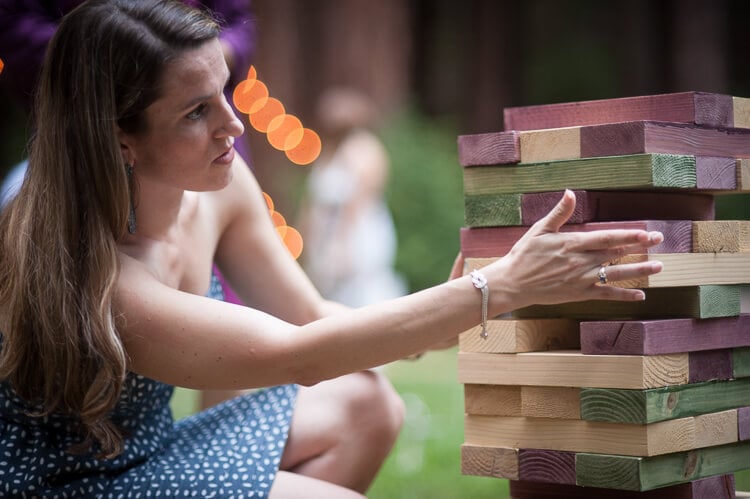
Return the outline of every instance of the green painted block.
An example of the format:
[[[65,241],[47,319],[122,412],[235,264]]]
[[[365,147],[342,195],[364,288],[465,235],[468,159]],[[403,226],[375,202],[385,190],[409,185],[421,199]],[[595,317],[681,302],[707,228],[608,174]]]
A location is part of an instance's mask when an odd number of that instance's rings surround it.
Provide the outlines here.
[[[470,195],[464,197],[465,226],[472,227],[511,226],[517,226],[522,224],[521,200],[522,194],[507,194],[503,195]]]
[[[655,422],[716,412],[750,405],[750,379],[715,381],[642,390],[582,388],[580,401],[581,419],[595,421],[646,424]]]
[[[733,350],[733,372],[735,378],[743,378],[750,377],[750,346],[745,348],[737,348]]]
[[[715,475],[731,473],[750,468],[750,440],[731,444],[651,457],[639,457],[578,453],[575,460],[577,485],[623,490],[644,491],[677,484]]]
[[[694,156],[667,154],[635,154],[637,155],[612,156],[514,165],[469,167],[464,169],[464,195],[501,194],[553,191],[567,189],[595,189],[604,190],[668,188],[695,188],[697,184],[696,161]]]

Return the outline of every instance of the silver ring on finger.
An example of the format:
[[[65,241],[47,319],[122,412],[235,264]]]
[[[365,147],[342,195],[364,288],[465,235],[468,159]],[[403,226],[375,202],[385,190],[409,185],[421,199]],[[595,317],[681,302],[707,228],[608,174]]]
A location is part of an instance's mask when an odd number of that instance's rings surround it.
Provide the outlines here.
[[[606,285],[608,281],[606,266],[601,266],[598,271],[597,276],[599,283],[603,285]]]

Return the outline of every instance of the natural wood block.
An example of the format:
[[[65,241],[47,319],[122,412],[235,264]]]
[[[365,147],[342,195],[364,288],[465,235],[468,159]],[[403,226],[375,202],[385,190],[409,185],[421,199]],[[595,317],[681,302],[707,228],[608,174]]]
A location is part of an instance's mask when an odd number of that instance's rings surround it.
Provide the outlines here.
[[[581,419],[580,389],[572,387],[551,387],[523,386],[521,392],[521,415],[528,417],[542,417],[562,419]]]
[[[468,330],[459,336],[459,350],[469,352],[502,353],[511,353],[579,348],[579,326],[577,321],[564,319],[517,320],[508,319],[497,319],[487,321],[487,339],[480,337],[481,325]]]
[[[540,449],[519,449],[518,454],[519,478],[526,481],[554,484],[567,484],[574,485],[576,481],[575,456],[575,452],[556,451],[552,451]]]
[[[465,384],[464,388],[465,402],[465,413],[483,415],[539,417],[571,419],[581,419],[580,406],[580,389],[567,387],[546,387],[511,385],[483,385]]]
[[[511,386],[476,384],[464,384],[464,391],[465,413],[484,415],[511,416],[522,416],[522,386]]]
[[[735,127],[750,128],[750,98],[737,97],[733,97],[733,111],[734,125]]]
[[[609,285],[625,288],[668,288],[707,285],[730,285],[750,283],[750,253],[662,253],[645,255],[628,255],[614,262],[614,264],[632,263],[650,261],[661,261],[664,269],[659,273],[642,278],[622,281],[610,281]],[[483,267],[497,260],[497,258],[466,258],[466,265],[469,271]]]
[[[465,475],[485,476],[501,478],[518,479],[519,475],[518,466],[518,453],[517,449],[505,448],[489,447],[464,444],[461,447],[461,473]]]
[[[750,441],[730,444],[653,457],[639,457],[580,453],[576,455],[577,483],[582,486],[601,487],[630,490],[648,490],[715,475],[731,473],[746,469],[750,460]]]
[[[733,369],[735,378],[743,378],[750,377],[750,348],[735,348],[733,351]]]
[[[516,158],[514,162],[520,161],[519,133],[513,131],[500,135],[493,133],[463,135],[459,136],[457,146],[459,162],[462,166],[466,166],[492,164],[508,161],[509,158]]]
[[[626,121],[649,120],[684,123],[721,127],[750,127],[746,99],[725,95],[700,92],[683,92],[677,93],[595,100],[517,107],[508,107],[503,110],[505,130],[527,130],[601,124]]]
[[[507,226],[516,226],[521,225],[521,206],[520,204],[521,194],[491,195],[464,195],[464,221],[465,225],[472,227],[494,226],[498,225]]]
[[[580,327],[581,352],[585,354],[653,355],[750,346],[750,314],[742,314],[735,317],[708,319],[679,319],[640,321],[611,321],[581,322]]]
[[[699,253],[724,252],[728,253],[735,252],[750,252],[750,221],[741,220],[723,220],[719,221],[693,221],[693,252]]]
[[[640,302],[594,301],[573,302],[555,305],[535,305],[513,311],[512,316],[518,319],[563,317],[584,320],[652,319],[677,318],[711,318],[736,316],[740,314],[740,286],[693,286],[674,288],[653,288],[645,290],[647,300]]]
[[[510,494],[512,499],[734,499],[741,496],[735,494],[734,476],[731,474],[705,478],[648,491],[628,491],[595,487],[584,487],[567,484],[552,484],[535,481],[510,481]]]
[[[622,229],[633,229],[662,232],[665,240],[660,244],[649,249],[649,253],[669,253],[690,252],[693,246],[692,237],[692,222],[685,220],[641,220],[639,221],[602,222],[566,225],[561,227],[560,232],[587,232],[599,230]],[[526,226],[507,227],[460,228],[460,245],[463,256],[467,258],[488,258],[504,256],[529,228]]]
[[[581,158],[581,147],[580,127],[560,128],[537,131],[530,131],[519,134],[520,160],[525,163],[532,163]]]
[[[577,351],[556,351],[512,354],[458,353],[458,377],[460,383],[471,384],[524,385],[530,386],[626,388],[638,389],[687,384],[689,379],[689,363],[688,354],[677,354],[661,356],[609,356],[584,355]]]
[[[726,411],[666,421],[645,425],[594,422],[578,420],[470,415],[465,415],[465,443],[473,445],[519,448],[544,448],[552,450],[637,456],[654,456],[725,444],[737,441],[737,410]]]
[[[594,222],[632,220],[713,220],[715,216],[714,197],[706,194],[638,191],[578,191],[573,191],[576,198],[576,205],[574,213],[568,223],[575,224]],[[521,195],[521,216],[523,225],[531,225],[549,213],[562,197],[563,191],[531,193]]]
[[[750,159],[743,158],[741,159],[737,159],[737,190],[739,191],[746,192],[750,191]]]
[[[582,419],[593,421],[643,424],[739,408],[743,406],[750,406],[750,378],[743,379],[707,382],[642,390],[604,389],[600,388],[581,388],[580,393],[580,413]]]
[[[480,166],[463,169],[463,191],[466,196],[477,195],[525,193],[563,190],[567,188],[578,190],[596,189],[605,190],[651,190],[655,188],[697,189],[697,162],[695,156],[663,154],[633,154],[633,155],[558,161],[510,166]]]

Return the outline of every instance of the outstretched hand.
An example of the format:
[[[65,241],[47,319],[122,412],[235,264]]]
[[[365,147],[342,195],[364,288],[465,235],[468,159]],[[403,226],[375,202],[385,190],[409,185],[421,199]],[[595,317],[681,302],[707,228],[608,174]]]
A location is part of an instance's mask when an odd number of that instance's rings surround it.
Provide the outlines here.
[[[546,304],[587,300],[613,300],[632,301],[643,300],[645,296],[642,290],[621,288],[600,283],[599,271],[604,265],[607,281],[619,281],[645,277],[662,271],[662,262],[648,262],[608,265],[626,254],[643,253],[649,248],[662,242],[662,233],[639,230],[607,230],[588,232],[560,232],[560,228],[571,216],[575,207],[575,195],[567,189],[560,202],[543,218],[534,224],[503,258],[485,268],[487,277],[496,276],[501,277],[505,290],[513,295],[513,303],[518,307],[533,304]],[[501,271],[504,275],[495,274],[495,270]]]

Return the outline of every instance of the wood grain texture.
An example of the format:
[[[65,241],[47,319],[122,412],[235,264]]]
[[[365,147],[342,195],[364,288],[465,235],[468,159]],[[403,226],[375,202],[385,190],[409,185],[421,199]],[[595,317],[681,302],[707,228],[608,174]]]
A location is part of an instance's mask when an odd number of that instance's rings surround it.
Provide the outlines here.
[[[465,195],[526,193],[563,190],[567,188],[575,190],[646,190],[658,188],[693,189],[697,187],[696,161],[694,156],[662,154],[633,154],[633,155],[558,161],[545,163],[537,163],[512,166],[487,166],[464,168],[463,173],[463,191]]]
[[[468,330],[459,335],[459,350],[469,352],[502,353],[513,353],[579,348],[579,326],[577,321],[564,319],[519,320],[504,319],[497,319],[487,321],[488,338],[480,338],[481,325]]]
[[[464,422],[466,444],[474,445],[519,448],[543,448],[563,451],[611,454],[643,457],[660,455],[737,442],[737,410],[725,411],[643,425],[593,422],[580,420],[559,420],[544,418],[507,417],[466,415]]]
[[[750,130],[738,128],[709,128],[691,125],[651,121],[631,121],[633,122],[608,124],[581,127],[580,133],[581,147],[581,157],[591,157],[651,153],[685,154],[707,156],[741,158],[750,156]]]
[[[595,100],[517,107],[506,107],[503,112],[505,130],[534,130],[539,129],[602,124],[627,121],[650,120],[684,123],[690,123],[722,127],[748,127],[749,118],[743,119],[743,110],[748,108],[743,101],[747,100],[726,95],[697,92],[682,92],[677,93]]]
[[[465,404],[465,413],[482,415],[540,417],[568,419],[581,419],[580,404],[580,389],[567,387],[543,387],[512,385],[483,385],[465,384],[464,388]]]
[[[521,225],[521,194],[491,195],[464,195],[464,225],[471,227],[502,226],[516,226]]]
[[[461,447],[461,473],[465,475],[485,476],[490,477],[514,479],[518,479],[518,453],[517,449],[491,447],[463,444]]]
[[[750,314],[742,314],[735,317],[708,319],[679,319],[640,321],[603,321],[581,322],[580,327],[581,352],[585,354],[653,355],[750,346]]]
[[[734,126],[741,128],[750,128],[750,98],[737,97],[733,97],[733,116]]]
[[[750,406],[750,378],[737,380],[715,381],[643,390],[633,390],[590,388],[581,388],[580,393],[580,413],[582,419],[592,421],[646,424],[667,420]]]
[[[737,348],[733,349],[733,370],[735,378],[745,378],[750,377],[750,348]]]
[[[720,349],[718,350],[708,350],[693,352],[689,353],[689,383],[697,383],[705,381],[718,380],[727,380],[733,378],[733,349]]]
[[[602,191],[579,191],[574,191],[576,198],[576,207],[571,219],[566,223],[575,224],[594,222],[632,220],[713,220],[715,216],[714,196],[704,194],[662,192]],[[524,194],[521,198],[521,217],[523,225],[531,225],[546,215],[561,199],[563,191]]]
[[[671,253],[690,252],[693,248],[693,229],[692,222],[685,220],[634,220],[615,222],[594,222],[581,224],[563,225],[559,232],[589,232],[599,230],[622,229],[633,229],[651,231],[658,231],[664,233],[664,242],[649,249],[649,253]],[[516,227],[493,227],[471,228],[464,227],[460,229],[460,243],[462,254],[467,258],[488,258],[504,256],[529,228],[516,225]]]
[[[519,478],[523,480],[542,483],[563,484],[575,485],[576,481],[575,456],[575,452],[558,451],[554,451],[539,449],[519,449],[518,454]]]
[[[521,385],[557,387],[589,387],[638,389],[687,384],[689,378],[689,363],[688,354],[677,354],[661,356],[608,356],[584,355],[577,351],[556,351],[512,354],[458,353],[458,377],[460,383],[473,384]]]
[[[527,163],[533,163],[569,159],[581,158],[581,151],[580,128],[574,127],[572,128],[564,128],[550,129],[539,131],[530,131],[521,133],[519,139],[520,157],[522,162]]]
[[[663,263],[663,270],[656,274],[636,279],[620,281],[610,281],[608,285],[626,288],[667,288],[709,285],[737,285],[750,283],[750,253],[661,253],[645,255],[629,255],[615,261],[613,265],[650,261],[659,261]],[[483,267],[497,260],[497,258],[466,258],[466,265],[469,271]]]
[[[639,491],[649,490],[720,474],[726,474],[746,469],[750,460],[750,441],[730,444],[653,457],[639,457],[580,453],[576,455],[577,483],[582,486],[599,487]]]
[[[742,220],[722,220],[718,221],[693,221],[693,252],[703,253],[744,252],[750,252],[750,221]]]
[[[740,192],[750,192],[750,159],[746,158],[737,159],[737,190]]]
[[[738,439],[741,441],[750,440],[750,406],[738,408]]]
[[[461,166],[467,166],[491,164],[514,163],[520,161],[520,155],[519,136],[518,132],[509,132],[505,133],[491,133],[464,135],[459,136],[457,145],[459,162]]]
[[[733,158],[719,157],[696,156],[696,185],[697,189],[705,190],[726,191],[733,191],[737,190],[737,159]]]
[[[590,301],[548,305],[536,305],[514,310],[512,316],[518,319],[561,317],[586,321],[595,320],[693,318],[712,318],[738,316],[740,312],[740,286],[695,286],[691,287],[645,289],[646,300],[642,302]]]
[[[728,474],[701,479],[648,491],[629,491],[591,487],[584,487],[567,484],[553,484],[531,481],[510,480],[510,494],[512,499],[734,499],[741,496],[735,494],[734,475]]]

